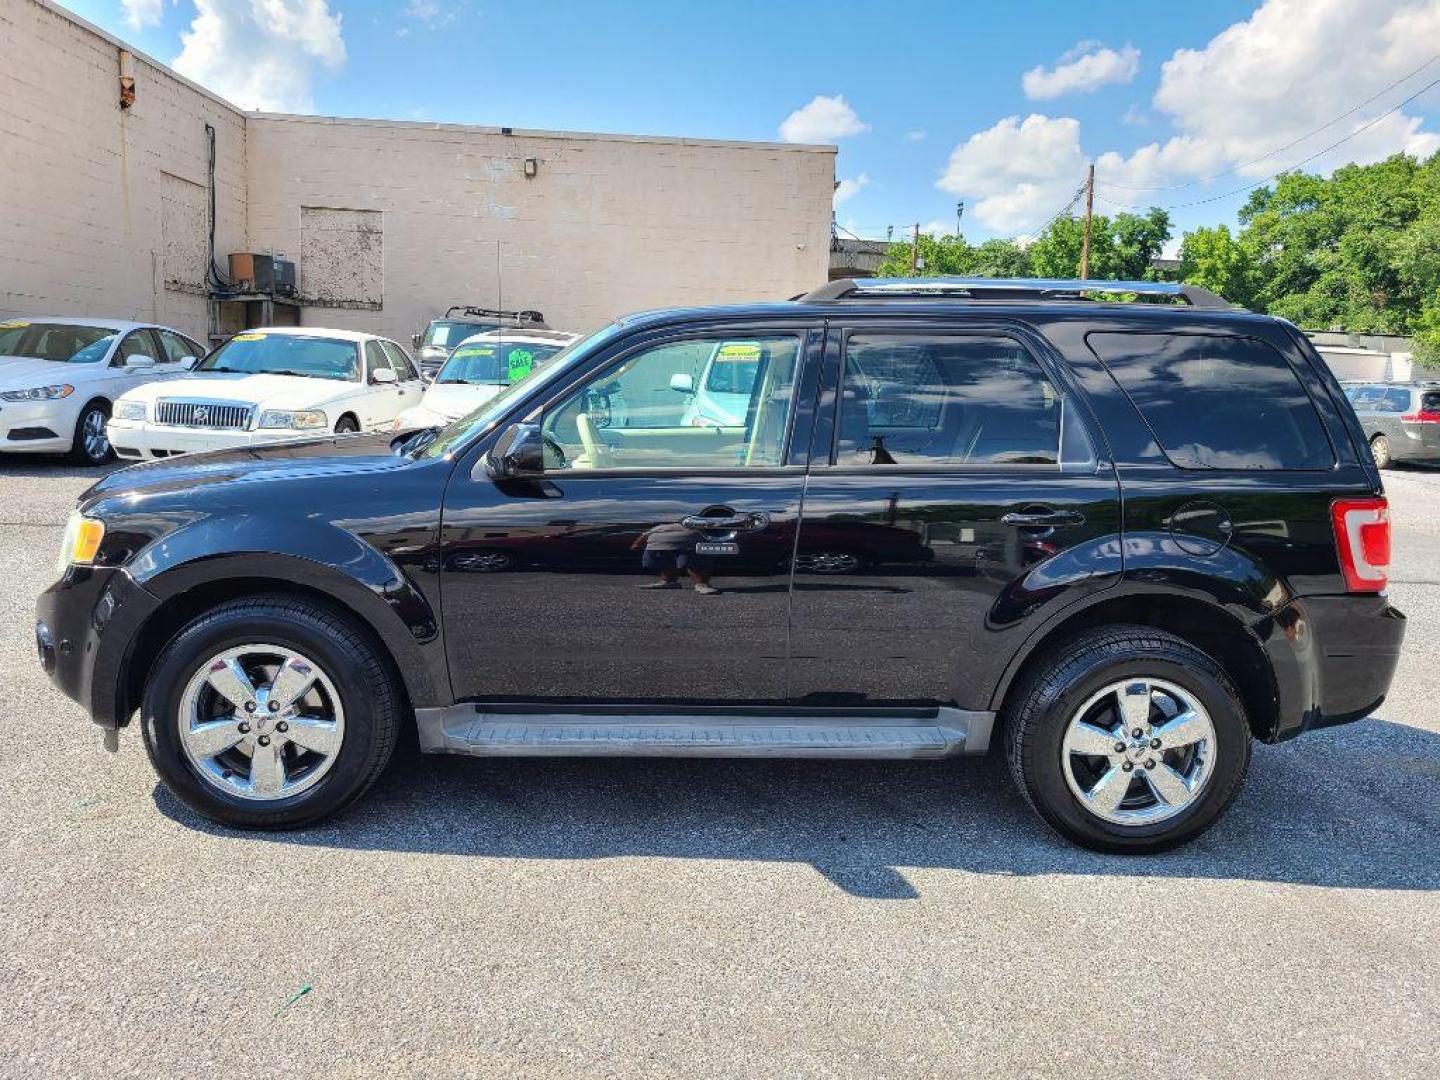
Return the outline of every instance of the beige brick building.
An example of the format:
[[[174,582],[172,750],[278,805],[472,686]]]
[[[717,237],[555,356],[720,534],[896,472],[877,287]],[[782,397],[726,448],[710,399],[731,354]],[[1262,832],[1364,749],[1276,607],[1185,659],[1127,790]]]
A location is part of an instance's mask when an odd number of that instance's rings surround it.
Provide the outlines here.
[[[282,252],[297,263],[302,324],[376,330],[402,340],[452,303],[539,308],[554,327],[584,330],[625,311],[665,305],[782,298],[826,281],[835,148],[246,113],[46,0],[0,1],[0,315],[83,314],[156,319],[202,336],[208,329],[205,275],[211,182],[209,125],[214,131],[215,252],[223,270],[230,251]],[[134,77],[134,105],[121,108],[121,75]]]

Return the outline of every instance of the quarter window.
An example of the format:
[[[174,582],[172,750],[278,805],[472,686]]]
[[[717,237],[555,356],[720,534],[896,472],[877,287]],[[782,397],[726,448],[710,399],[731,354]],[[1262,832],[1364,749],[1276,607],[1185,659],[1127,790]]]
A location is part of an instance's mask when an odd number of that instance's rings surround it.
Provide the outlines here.
[[[1256,339],[1232,335],[1092,333],[1088,343],[1138,409],[1164,453],[1179,467],[1193,469],[1325,469],[1334,465],[1333,452],[1311,400],[1287,360],[1271,346]]]
[[[847,341],[836,450],[836,464],[849,466],[1015,464],[1057,465],[1061,458],[1063,401],[1029,352],[1015,340],[937,335],[888,335],[854,334]]]
[[[788,334],[744,339],[695,339],[658,345],[639,351],[595,377],[545,413],[542,423],[547,440],[547,465],[550,469],[759,467],[781,465],[793,406],[794,382],[803,339]],[[724,390],[710,390],[714,365],[732,363],[741,353],[754,370],[745,379],[720,378]]]

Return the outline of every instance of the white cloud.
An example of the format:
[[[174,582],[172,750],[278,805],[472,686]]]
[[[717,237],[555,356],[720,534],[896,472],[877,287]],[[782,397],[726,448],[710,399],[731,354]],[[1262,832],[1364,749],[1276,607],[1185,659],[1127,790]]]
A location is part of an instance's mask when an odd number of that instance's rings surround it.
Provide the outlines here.
[[[132,28],[139,29],[152,25],[159,25],[162,21],[164,0],[120,0],[125,21]]]
[[[831,205],[837,207],[854,196],[863,188],[870,184],[870,179],[866,173],[862,172],[857,177],[842,179],[835,188]]]
[[[1132,103],[1121,117],[1121,123],[1128,126],[1142,126],[1149,123],[1149,117],[1143,107]]]
[[[432,29],[443,26],[453,21],[458,16],[453,4],[443,3],[438,0],[408,0],[401,13],[404,17],[420,22]]]
[[[339,13],[331,13],[327,0],[196,0],[196,15],[188,30],[181,33],[182,51],[173,64],[176,70],[244,108],[272,112],[314,112],[311,81],[317,68],[338,69],[347,59]]]
[[[923,141],[927,138],[928,132],[924,130],[916,130],[906,131],[904,138],[906,141],[913,142]]]
[[[1021,82],[1026,95],[1033,100],[1051,99],[1070,93],[1089,93],[1106,84],[1127,83],[1133,80],[1139,72],[1140,51],[1128,44],[1117,51],[1093,42],[1082,42],[1063,56],[1054,68],[1036,67],[1024,73]]]
[[[1233,167],[1294,140],[1344,113],[1430,59],[1440,38],[1440,0],[1267,0],[1249,19],[1233,24],[1200,49],[1180,49],[1163,64],[1154,103],[1183,134],[1198,142],[1216,144],[1216,155]],[[1305,168],[1322,172],[1349,161],[1370,162],[1402,150],[1422,154],[1434,150],[1440,140],[1419,118],[1401,111],[1388,117]],[[1302,159],[1359,128],[1407,95],[1399,89],[1286,152],[1240,168],[1241,176],[1264,177]],[[1404,85],[1412,92],[1424,83],[1419,77]],[[1432,79],[1440,69],[1426,69]]]
[[[780,125],[779,132],[783,141],[795,143],[827,143],[868,131],[871,126],[863,122],[841,94],[833,97],[818,95],[807,104],[791,113]]]
[[[954,223],[943,223],[937,220],[933,220],[920,227],[920,233],[937,238],[955,234]]]
[[[1082,180],[1086,162],[1079,140],[1080,125],[1077,119],[1033,114],[1022,119],[1011,115],[957,146],[936,186],[967,199],[967,206],[982,225],[1003,233],[1039,225],[1044,216],[1059,209]]]
[[[1176,133],[1126,154],[1084,149],[1078,120],[1037,114],[1006,118],[956,146],[936,186],[969,200],[979,224],[1001,233],[1038,228],[1067,201],[1083,180],[1086,161],[1095,160],[1099,204],[1112,213],[1118,204],[1139,205],[1176,203],[1235,190],[1294,166],[1323,173],[1347,162],[1372,162],[1402,150],[1423,157],[1440,150],[1440,134],[1421,117],[1403,110],[1375,119],[1440,73],[1440,66],[1429,67],[1391,92],[1380,93],[1430,60],[1440,36],[1440,0],[1266,0],[1250,18],[1229,27],[1201,49],[1179,49],[1163,66],[1151,121],[1168,121]],[[1379,99],[1312,136],[1304,137],[1377,93]],[[1328,145],[1358,131],[1358,135],[1312,161],[1306,161]],[[1268,154],[1294,140],[1295,147]],[[1193,184],[1176,190],[1152,189]]]

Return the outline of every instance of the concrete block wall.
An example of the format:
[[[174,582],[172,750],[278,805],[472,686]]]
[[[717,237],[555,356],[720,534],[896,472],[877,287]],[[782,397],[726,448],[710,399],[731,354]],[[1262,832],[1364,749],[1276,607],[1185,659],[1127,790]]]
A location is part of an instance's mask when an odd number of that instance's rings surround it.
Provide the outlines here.
[[[221,252],[242,248],[246,234],[245,114],[146,57],[134,54],[135,104],[129,111],[119,108],[120,43],[76,17],[40,0],[5,0],[0,3],[0,215],[0,315],[98,315],[168,322],[202,339],[206,328],[205,303],[195,292],[166,288],[162,203],[167,190],[204,201],[207,155],[205,123],[217,130],[217,247]],[[170,215],[171,227],[200,231],[198,236],[170,237],[171,247],[203,245],[205,214]]]
[[[248,123],[249,233],[258,250],[300,251],[302,207],[379,211],[383,225],[383,310],[306,309],[304,322],[379,331],[402,341],[450,304],[538,308],[556,328],[586,330],[628,311],[660,306],[784,298],[827,280],[833,148],[586,134],[517,131],[508,135],[495,128],[255,114]],[[300,266],[301,292],[320,296],[320,289]],[[536,159],[534,178],[525,176],[525,159]]]

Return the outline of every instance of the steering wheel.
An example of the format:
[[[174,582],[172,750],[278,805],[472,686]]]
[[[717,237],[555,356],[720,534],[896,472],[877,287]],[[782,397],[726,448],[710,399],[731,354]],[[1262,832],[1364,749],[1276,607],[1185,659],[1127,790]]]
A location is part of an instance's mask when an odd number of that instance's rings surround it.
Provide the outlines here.
[[[597,434],[595,426],[588,413],[581,412],[576,415],[576,426],[585,454],[589,459],[593,468],[607,467],[610,462],[609,446],[602,443]]]

